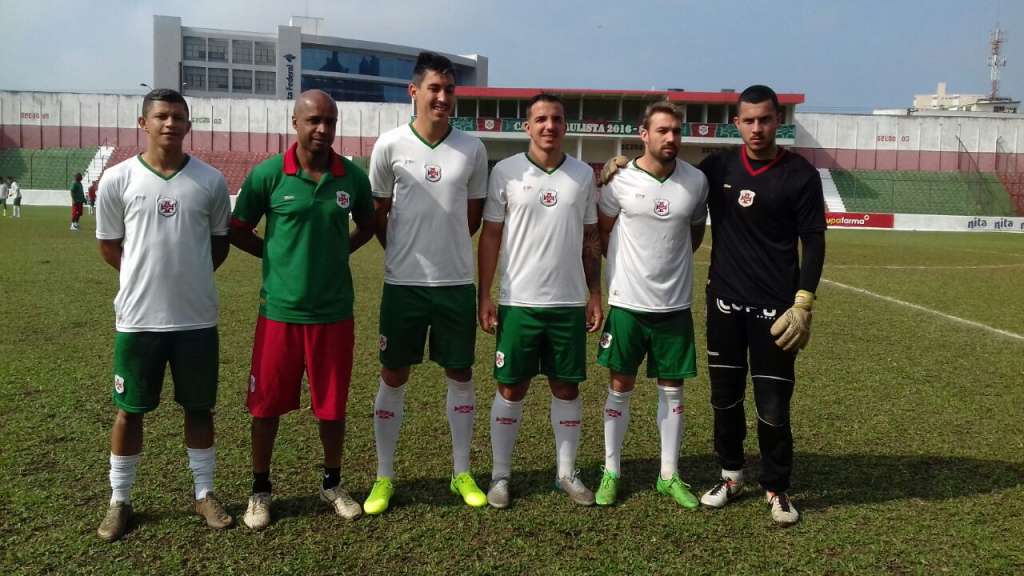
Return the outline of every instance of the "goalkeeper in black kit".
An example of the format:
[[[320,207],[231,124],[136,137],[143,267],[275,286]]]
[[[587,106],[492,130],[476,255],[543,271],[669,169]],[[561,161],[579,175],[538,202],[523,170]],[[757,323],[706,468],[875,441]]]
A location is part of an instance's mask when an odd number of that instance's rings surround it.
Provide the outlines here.
[[[741,92],[735,121],[744,146],[711,154],[698,166],[709,182],[708,206],[711,220],[712,246],[707,292],[707,349],[714,420],[714,445],[722,469],[720,482],[702,496],[701,504],[719,509],[742,493],[745,481],[743,444],[746,434],[744,399],[748,371],[753,382],[761,463],[760,481],[775,524],[792,526],[800,517],[788,496],[793,460],[793,441],[790,422],[790,403],[795,384],[794,367],[796,356],[809,342],[813,305],[824,262],[826,221],[821,180],[817,170],[801,156],[777,147],[775,136],[782,118],[776,93],[768,86],[754,85]],[[605,184],[628,159],[620,155],[606,163],[600,180]]]

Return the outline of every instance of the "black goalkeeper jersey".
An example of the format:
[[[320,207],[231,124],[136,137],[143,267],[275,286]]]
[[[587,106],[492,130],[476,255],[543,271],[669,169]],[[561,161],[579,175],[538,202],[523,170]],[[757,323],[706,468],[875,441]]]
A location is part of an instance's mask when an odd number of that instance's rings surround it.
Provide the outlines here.
[[[698,165],[709,181],[709,209],[711,222],[712,242],[709,289],[713,295],[739,303],[788,307],[793,301],[800,279],[798,241],[801,235],[822,234],[826,228],[824,201],[820,176],[815,168],[800,155],[780,149],[775,159],[768,163],[754,163],[747,158],[745,147],[713,153]]]

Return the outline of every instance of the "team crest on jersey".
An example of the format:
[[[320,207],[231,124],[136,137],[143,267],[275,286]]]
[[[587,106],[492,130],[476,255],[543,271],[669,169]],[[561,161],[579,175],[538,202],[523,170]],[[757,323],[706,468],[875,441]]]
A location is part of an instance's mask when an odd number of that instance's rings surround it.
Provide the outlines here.
[[[441,180],[442,174],[441,167],[436,165],[425,165],[425,179],[430,182],[437,182]]]
[[[177,199],[162,196],[157,198],[157,207],[158,211],[162,216],[167,217],[173,216],[177,213],[178,203]]]
[[[557,190],[551,189],[541,189],[539,196],[539,200],[541,204],[547,207],[552,207],[556,205],[558,200],[558,194]]]
[[[659,216],[663,217],[668,215],[670,211],[670,204],[669,200],[663,198],[659,198],[654,200],[654,213]]]
[[[500,351],[496,351],[495,358],[495,366],[498,368],[502,368],[505,364],[505,357],[504,353]]]
[[[386,351],[388,344],[388,337],[382,334],[379,337],[379,349],[381,352]]]
[[[345,209],[349,208],[350,204],[350,196],[347,192],[341,191],[336,191],[336,197],[337,205],[342,208]]]
[[[603,332],[599,342],[600,347],[606,349],[610,347],[613,337],[609,332]]]
[[[125,390],[124,383],[124,377],[115,374],[114,379],[114,388],[115,392],[119,394],[123,394]]]
[[[738,199],[738,204],[743,207],[748,207],[752,205],[754,201],[756,194],[755,192],[747,189],[745,189],[740,192]]]

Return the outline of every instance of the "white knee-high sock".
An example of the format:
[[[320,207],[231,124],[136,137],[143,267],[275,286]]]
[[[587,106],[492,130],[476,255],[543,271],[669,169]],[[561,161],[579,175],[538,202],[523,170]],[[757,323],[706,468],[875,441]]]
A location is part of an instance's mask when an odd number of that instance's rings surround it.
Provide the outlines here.
[[[558,477],[570,477],[574,474],[576,458],[581,432],[581,401],[580,397],[570,400],[562,400],[552,395],[550,405],[550,419],[554,433],[557,461]]]
[[[669,479],[678,472],[678,464],[679,450],[684,428],[683,399],[683,387],[670,387],[658,386],[658,404],[657,425],[660,433],[661,455],[661,467],[660,474],[662,479]]]
[[[453,470],[455,475],[470,471],[470,452],[473,429],[473,422],[475,411],[475,397],[473,380],[461,382],[446,377],[447,387],[446,406],[448,420],[452,438]]]
[[[374,431],[378,463],[377,478],[386,477],[393,478],[395,453],[404,412],[404,401],[405,385],[395,388],[387,385],[382,378],[379,378],[379,387],[374,406]]]
[[[110,464],[109,479],[112,491],[111,503],[117,502],[130,503],[130,492],[135,479],[137,467],[142,454],[129,455],[121,456],[110,453]]]
[[[621,473],[621,454],[624,437],[628,428],[630,417],[630,397],[633,391],[625,392],[618,392],[609,388],[603,416],[604,424],[605,459],[605,470],[617,475]]]
[[[512,457],[520,426],[523,409],[523,401],[511,401],[503,398],[500,393],[496,393],[492,405],[490,417],[490,426],[492,453],[492,479],[507,478],[511,476]]]
[[[216,456],[215,447],[212,446],[206,449],[201,449],[187,448],[189,466],[193,475],[196,500],[200,500],[206,497],[207,493],[213,490],[214,484],[214,476]]]

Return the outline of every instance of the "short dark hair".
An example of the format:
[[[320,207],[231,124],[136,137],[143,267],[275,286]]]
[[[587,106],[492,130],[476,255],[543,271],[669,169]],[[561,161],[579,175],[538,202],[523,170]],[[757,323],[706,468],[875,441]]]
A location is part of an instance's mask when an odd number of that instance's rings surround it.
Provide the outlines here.
[[[744,102],[752,104],[757,104],[769,100],[771,101],[775,110],[778,111],[780,107],[779,101],[777,95],[773,89],[764,85],[752,85],[743,90],[739,97],[738,104]]]
[[[153,102],[158,101],[181,104],[185,107],[187,116],[189,112],[188,104],[182,95],[177,91],[170,89],[154,89],[145,95],[142,107],[142,116],[146,117],[151,107]]]
[[[427,51],[419,52],[416,63],[413,70],[412,83],[418,86],[422,81],[428,71],[433,71],[443,75],[449,75],[455,78],[455,71],[454,66],[448,58],[442,55]]]
[[[533,105],[539,102],[556,103],[562,107],[564,114],[565,106],[561,98],[553,94],[541,92],[535,95],[528,100],[526,105],[527,119],[531,118],[531,113]]]
[[[641,126],[645,129],[649,128],[649,122],[651,117],[655,114],[660,113],[664,113],[672,115],[681,123],[683,118],[681,110],[674,104],[667,100],[662,100],[651,103],[647,106],[641,119]]]

